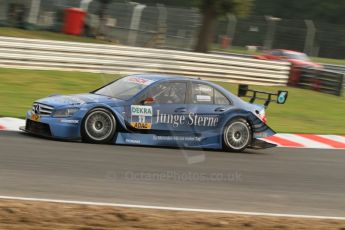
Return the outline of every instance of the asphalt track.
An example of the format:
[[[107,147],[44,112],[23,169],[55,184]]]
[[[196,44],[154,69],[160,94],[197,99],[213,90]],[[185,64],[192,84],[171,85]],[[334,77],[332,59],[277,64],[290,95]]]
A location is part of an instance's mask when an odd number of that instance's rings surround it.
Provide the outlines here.
[[[242,153],[227,153],[214,151],[184,150],[177,149],[106,145],[95,145],[47,140],[29,136],[21,133],[2,131],[0,135],[0,195],[56,199],[75,200],[175,207],[228,210],[309,215],[336,216],[345,216],[345,150],[292,149],[280,148]]]

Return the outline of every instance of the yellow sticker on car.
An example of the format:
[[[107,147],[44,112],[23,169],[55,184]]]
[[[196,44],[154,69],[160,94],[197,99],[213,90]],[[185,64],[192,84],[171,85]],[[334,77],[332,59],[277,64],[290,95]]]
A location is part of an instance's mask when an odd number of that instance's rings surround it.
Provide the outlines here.
[[[39,120],[40,122],[40,116],[36,114],[33,113],[31,116],[31,120],[34,121],[38,122]]]
[[[131,107],[131,123],[130,121],[131,126],[137,129],[151,129],[152,127],[152,119],[153,111],[151,106],[133,105]]]
[[[131,126],[137,129],[150,129],[152,128],[152,124],[150,123],[133,122],[132,122],[131,123],[130,122]]]

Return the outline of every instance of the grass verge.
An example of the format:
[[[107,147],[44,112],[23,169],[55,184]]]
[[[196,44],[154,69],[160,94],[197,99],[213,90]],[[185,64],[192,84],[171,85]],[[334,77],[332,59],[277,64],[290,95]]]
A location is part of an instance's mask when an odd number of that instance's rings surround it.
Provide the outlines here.
[[[0,27],[0,36],[16,37],[23,38],[35,39],[54,40],[60,41],[81,42],[89,43],[108,44],[116,44],[116,43],[108,41],[85,37],[79,36],[69,35],[61,33],[52,32],[46,31],[36,31],[20,29],[16,28],[6,27]]]
[[[119,208],[99,206],[67,204],[62,204],[43,202],[31,202],[27,201],[23,202],[12,200],[0,200],[0,228],[10,230],[19,229],[23,230],[50,229],[55,229],[76,230],[87,229],[92,230],[101,229],[105,230],[116,229],[186,229],[194,230],[199,229],[215,229],[219,230],[232,229],[268,229],[272,230],[307,229],[315,230],[328,229],[342,229],[345,225],[345,221],[335,220],[293,218],[258,216],[222,214],[159,210],[128,208]]]
[[[52,71],[24,70],[0,68],[0,116],[6,116],[24,118],[26,110],[30,109],[33,101],[51,94],[71,94],[88,92],[117,78],[117,76],[99,74],[76,72]],[[273,91],[280,89],[287,89],[289,92],[289,98],[285,105],[270,104],[267,113],[269,125],[278,132],[301,133],[332,134],[345,134],[345,96],[339,97],[324,94],[308,90],[299,89],[288,87],[272,87],[252,86],[251,88]],[[233,92],[237,92],[237,85],[224,83],[217,83]]]

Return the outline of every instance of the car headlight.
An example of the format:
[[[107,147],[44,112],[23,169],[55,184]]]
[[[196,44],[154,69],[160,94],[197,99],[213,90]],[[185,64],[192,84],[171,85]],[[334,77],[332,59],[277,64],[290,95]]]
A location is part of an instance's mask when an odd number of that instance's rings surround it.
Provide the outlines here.
[[[79,111],[79,108],[68,108],[64,109],[58,110],[54,112],[53,117],[57,117],[59,118],[64,117],[68,117],[72,116],[77,112]]]

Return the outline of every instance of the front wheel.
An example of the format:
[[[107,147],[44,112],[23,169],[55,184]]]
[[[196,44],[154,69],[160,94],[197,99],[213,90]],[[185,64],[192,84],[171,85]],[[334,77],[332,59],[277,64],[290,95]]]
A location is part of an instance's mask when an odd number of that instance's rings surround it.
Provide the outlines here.
[[[113,139],[116,129],[116,120],[111,112],[106,109],[101,108],[97,108],[92,110],[88,113],[83,121],[81,129],[82,139],[85,142],[100,144],[105,143],[109,143]]]
[[[252,138],[252,133],[251,128],[247,121],[243,119],[237,119],[228,123],[224,129],[223,138],[223,145],[225,150],[235,152],[242,152],[246,147],[250,145]]]

